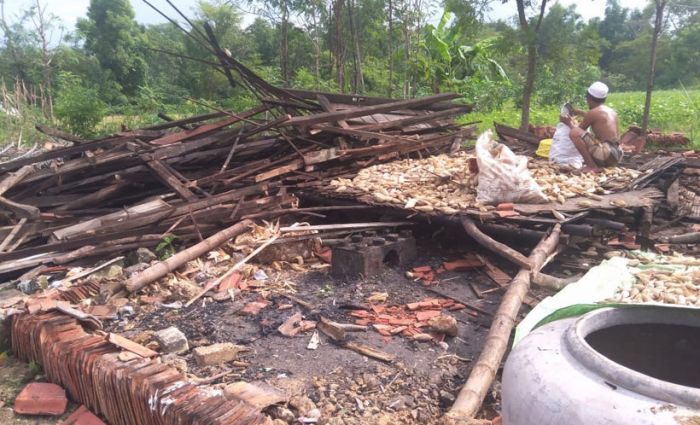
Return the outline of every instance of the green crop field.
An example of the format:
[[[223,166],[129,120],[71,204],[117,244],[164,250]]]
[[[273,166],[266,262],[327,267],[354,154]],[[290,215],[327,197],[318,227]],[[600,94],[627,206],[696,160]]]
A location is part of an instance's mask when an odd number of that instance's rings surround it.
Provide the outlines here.
[[[650,117],[650,128],[659,129],[665,132],[677,131],[685,133],[691,140],[693,147],[700,148],[700,90],[663,90],[654,92]],[[621,129],[623,133],[628,126],[641,124],[644,108],[645,92],[640,92],[611,93],[607,104],[619,113]],[[506,107],[499,111],[477,112],[469,114],[462,118],[462,122],[482,121],[479,125],[480,132],[491,127],[494,121],[517,127],[520,120],[520,111],[515,108],[511,102]],[[557,106],[545,107],[535,106],[531,113],[530,122],[537,125],[549,125],[554,126],[558,121],[559,110]],[[582,109],[586,105],[576,105]]]

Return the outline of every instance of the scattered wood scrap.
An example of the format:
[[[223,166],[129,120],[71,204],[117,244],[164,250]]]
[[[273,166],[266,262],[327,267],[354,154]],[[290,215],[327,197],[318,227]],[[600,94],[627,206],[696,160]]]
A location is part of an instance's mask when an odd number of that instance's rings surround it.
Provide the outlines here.
[[[230,75],[238,75],[260,100],[261,104],[246,111],[224,111],[169,121],[154,126],[124,131],[87,141],[59,130],[42,128],[48,135],[73,142],[71,146],[23,157],[0,164],[0,208],[9,211],[0,222],[0,273],[16,272],[43,264],[57,263],[57,259],[70,260],[69,253],[86,246],[93,247],[75,256],[115,254],[131,247],[135,241],[119,245],[115,241],[142,235],[173,235],[180,244],[189,244],[217,234],[222,227],[236,224],[241,217],[283,211],[296,203],[295,193],[307,190],[338,176],[351,177],[365,165],[404,157],[430,155],[448,151],[469,133],[452,119],[470,110],[470,106],[452,102],[458,95],[450,93],[403,100],[364,97],[364,103],[358,106],[353,97],[289,91],[273,87],[222,51],[214,49]],[[160,239],[141,239],[142,246],[156,246]],[[129,290],[137,289],[143,282],[130,282]]]
[[[397,357],[395,355],[381,351],[363,344],[355,342],[347,342],[342,345],[343,347],[364,355],[375,359],[389,363],[394,361]]]

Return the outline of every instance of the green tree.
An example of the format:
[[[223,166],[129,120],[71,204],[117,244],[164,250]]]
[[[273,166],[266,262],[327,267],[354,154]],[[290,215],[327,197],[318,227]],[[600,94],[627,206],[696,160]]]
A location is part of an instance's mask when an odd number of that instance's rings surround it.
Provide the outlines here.
[[[602,39],[606,41],[602,49],[602,54],[600,60],[600,66],[604,69],[608,69],[614,58],[614,53],[619,44],[623,42],[632,40],[639,35],[638,33],[641,28],[634,24],[634,16],[632,11],[621,6],[618,0],[608,0],[606,5],[604,19],[593,21],[598,28],[598,33]]]
[[[414,71],[418,73],[417,77],[429,83],[433,93],[437,93],[443,89],[457,89],[465,84],[476,81],[496,79],[507,80],[505,72],[499,63],[492,58],[492,49],[495,43],[495,38],[484,39],[471,46],[460,44],[464,38],[461,32],[461,26],[449,25],[453,16],[449,11],[445,11],[438,25],[427,24],[424,28],[422,36],[419,42],[420,49],[415,57]]]
[[[588,25],[582,21],[574,5],[564,7],[558,3],[554,3],[550,8],[542,22],[537,41],[538,63],[537,76],[535,84],[536,100],[539,104],[544,105],[560,104],[568,100],[584,101],[583,94],[590,83],[600,78],[600,72],[598,66],[602,44],[596,25]]]
[[[102,119],[106,110],[106,104],[99,99],[97,91],[93,88],[85,86],[78,76],[65,72],[60,74],[59,79],[59,88],[57,94],[57,98],[54,110],[56,116],[67,129],[72,132],[84,136],[90,136],[93,134],[95,127]]]
[[[85,47],[87,51],[95,55],[103,68],[108,70],[127,95],[134,95],[144,83],[146,75],[146,65],[141,47],[145,43],[142,34],[134,19],[134,13],[129,0],[91,0],[86,19],[79,20],[77,27],[85,39]]]

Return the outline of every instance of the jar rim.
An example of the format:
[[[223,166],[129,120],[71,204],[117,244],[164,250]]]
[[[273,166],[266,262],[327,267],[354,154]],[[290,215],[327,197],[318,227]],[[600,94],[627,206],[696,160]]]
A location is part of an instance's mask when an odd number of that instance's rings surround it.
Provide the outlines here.
[[[700,389],[677,384],[653,377],[622,365],[601,354],[586,341],[586,337],[597,331],[615,326],[653,324],[678,325],[700,327],[700,309],[667,306],[645,305],[630,305],[629,307],[609,308],[600,309],[587,313],[575,321],[562,336],[572,356],[590,370],[605,378],[608,382],[651,398],[695,409],[700,409]]]

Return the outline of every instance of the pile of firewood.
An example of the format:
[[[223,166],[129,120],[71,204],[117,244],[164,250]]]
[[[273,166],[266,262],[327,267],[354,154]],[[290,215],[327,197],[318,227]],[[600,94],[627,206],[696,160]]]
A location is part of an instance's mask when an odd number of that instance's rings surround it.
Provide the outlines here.
[[[107,255],[141,246],[154,246],[168,233],[182,241],[200,240],[247,216],[272,216],[297,202],[293,193],[338,177],[352,177],[364,166],[415,155],[431,155],[448,151],[474,132],[471,128],[464,129],[451,118],[469,112],[469,106],[449,102],[460,96],[450,93],[409,100],[396,100],[279,89],[270,85],[226,55],[221,61],[253,86],[261,101],[259,106],[243,112],[218,111],[86,141],[54,129],[39,128],[52,137],[72,142],[71,146],[0,164],[0,206],[2,211],[0,233],[0,273],[22,270],[46,263],[63,264],[88,255]]]

